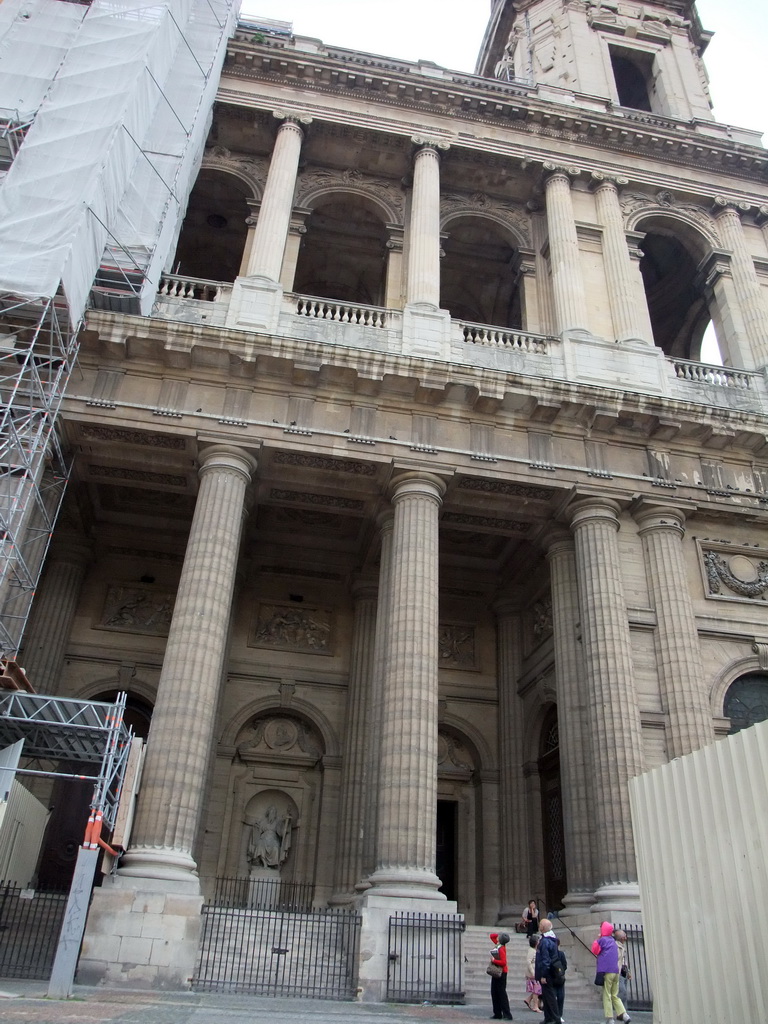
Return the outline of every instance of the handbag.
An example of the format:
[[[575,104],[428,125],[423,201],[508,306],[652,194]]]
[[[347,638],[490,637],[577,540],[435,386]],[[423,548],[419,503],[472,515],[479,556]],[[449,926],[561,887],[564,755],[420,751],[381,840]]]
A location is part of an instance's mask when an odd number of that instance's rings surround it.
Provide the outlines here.
[[[605,972],[601,971],[597,971],[595,977],[594,985],[602,987],[604,984]]]
[[[503,972],[502,967],[491,960],[488,965],[486,969],[486,974],[494,978],[498,978],[502,976]]]

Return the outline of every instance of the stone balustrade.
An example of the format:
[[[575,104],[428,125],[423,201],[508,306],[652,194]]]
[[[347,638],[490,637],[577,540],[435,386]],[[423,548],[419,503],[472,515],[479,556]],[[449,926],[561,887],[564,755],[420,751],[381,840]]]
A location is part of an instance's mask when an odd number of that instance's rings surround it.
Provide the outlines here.
[[[634,391],[655,380],[650,392],[684,400],[710,402],[714,388],[727,390],[728,403],[744,410],[768,408],[768,388],[762,372],[665,357],[652,344],[639,351],[626,349],[624,363],[616,364],[615,346],[611,346],[600,380],[605,383],[605,366],[615,371],[615,385]],[[323,344],[375,350],[404,355],[413,354],[400,310],[286,292],[283,296],[280,317],[274,333],[279,337]],[[504,327],[454,320],[451,325],[450,362],[486,366],[491,370],[512,371],[540,379],[568,379],[573,359],[564,350],[591,352],[590,359],[602,360],[600,339],[564,342],[559,338]],[[205,280],[179,275],[163,275],[152,315],[159,319],[224,328],[234,285],[230,283]],[[587,381],[582,371],[573,379]]]
[[[388,326],[388,311],[377,307],[343,303],[325,299],[301,296],[293,296],[293,311],[300,316],[316,319],[328,320],[343,323],[350,323],[373,328],[384,328]]]
[[[723,366],[713,365],[678,359],[671,359],[677,379],[696,383],[743,390],[756,389],[763,376],[758,372]]]
[[[550,339],[542,335],[532,334],[517,330],[486,326],[465,322],[460,322],[463,338],[466,343],[482,346],[490,346],[544,354],[548,353]]]

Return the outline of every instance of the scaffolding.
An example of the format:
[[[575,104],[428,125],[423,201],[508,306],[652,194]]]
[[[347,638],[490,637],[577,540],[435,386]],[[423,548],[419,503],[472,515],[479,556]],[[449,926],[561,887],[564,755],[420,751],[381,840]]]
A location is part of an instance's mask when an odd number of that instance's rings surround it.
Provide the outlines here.
[[[127,695],[121,692],[114,703],[58,698],[18,691],[0,691],[0,749],[23,739],[23,757],[34,762],[44,761],[71,762],[93,766],[90,774],[22,767],[16,769],[19,775],[67,778],[94,783],[94,790],[91,803],[94,812],[102,814],[104,826],[111,832],[114,828],[132,737],[123,720]]]
[[[5,0],[0,6],[0,259],[0,653],[13,658],[18,652],[35,589],[71,467],[57,429],[57,416],[77,355],[77,337],[87,305],[145,315],[151,310],[159,279],[172,255],[190,191],[200,163],[227,42],[236,25],[236,0],[94,0],[88,6],[49,0]]]

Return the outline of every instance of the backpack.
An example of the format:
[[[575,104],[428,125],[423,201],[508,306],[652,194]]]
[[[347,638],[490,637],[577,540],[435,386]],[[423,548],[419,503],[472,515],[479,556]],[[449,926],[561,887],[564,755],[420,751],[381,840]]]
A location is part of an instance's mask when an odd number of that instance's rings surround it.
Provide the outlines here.
[[[566,955],[562,950],[558,950],[552,961],[550,968],[551,983],[557,987],[562,986],[565,982],[565,973],[568,967]]]

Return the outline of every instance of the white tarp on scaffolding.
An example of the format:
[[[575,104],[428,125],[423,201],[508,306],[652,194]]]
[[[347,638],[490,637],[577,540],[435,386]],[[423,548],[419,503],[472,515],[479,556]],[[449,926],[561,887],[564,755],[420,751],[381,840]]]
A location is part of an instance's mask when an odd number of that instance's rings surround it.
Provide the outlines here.
[[[0,73],[0,107],[36,109],[34,122],[0,189],[0,290],[29,298],[53,296],[61,284],[74,323],[83,312],[97,269],[106,261],[128,272],[144,313],[154,297],[154,286],[174,240],[203,148],[226,42],[235,25],[237,0],[162,0],[156,4],[132,0],[95,0],[89,8],[50,0],[4,0],[0,7],[0,50],[16,50],[12,67],[35,70],[25,78]],[[52,75],[42,101],[44,75]]]

